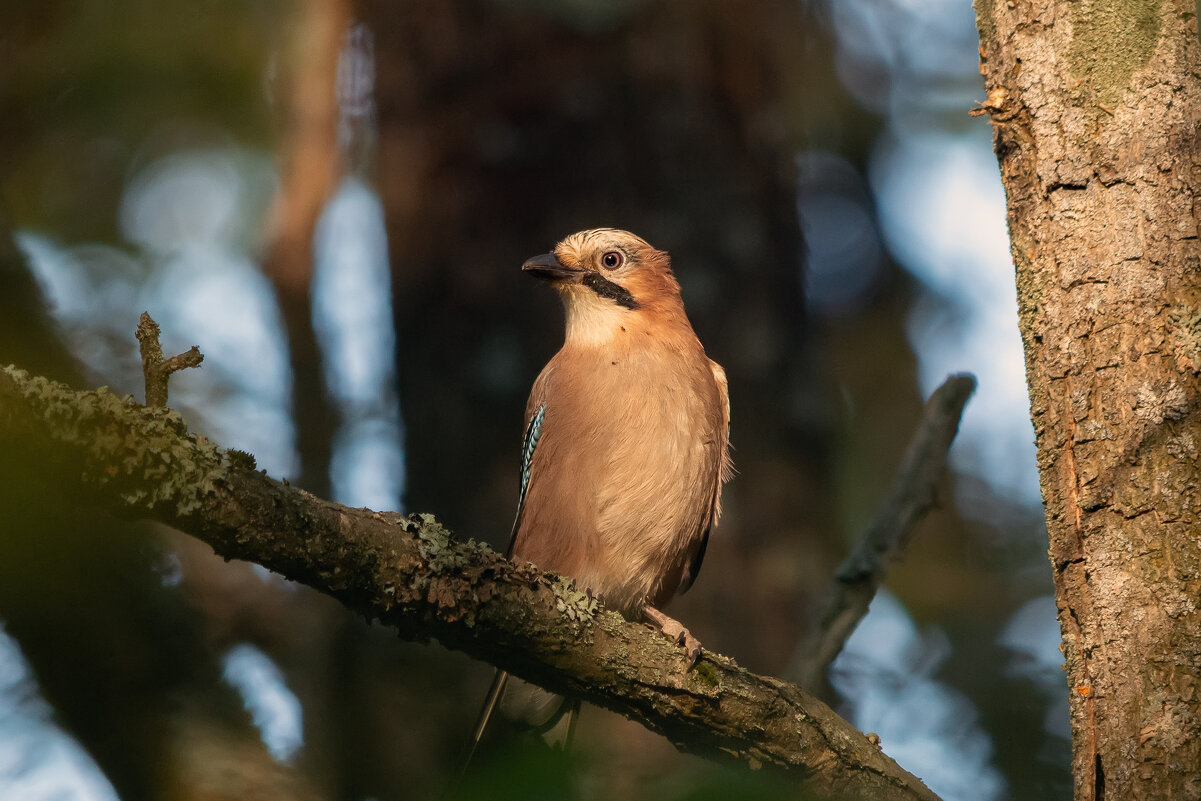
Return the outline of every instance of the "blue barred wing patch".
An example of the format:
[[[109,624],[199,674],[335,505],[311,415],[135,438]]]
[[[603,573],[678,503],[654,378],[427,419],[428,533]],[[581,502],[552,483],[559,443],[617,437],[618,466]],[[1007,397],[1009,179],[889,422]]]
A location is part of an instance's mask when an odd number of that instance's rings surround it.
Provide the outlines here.
[[[542,432],[543,421],[545,416],[546,404],[541,404],[528,424],[523,439],[521,458],[520,487],[518,505],[518,515],[523,507],[529,485],[532,459]]]
[[[512,558],[522,517],[531,475],[532,459],[542,432],[542,428],[545,415],[546,405],[542,403],[529,421],[523,438],[521,454],[520,487],[517,509],[505,558]]]

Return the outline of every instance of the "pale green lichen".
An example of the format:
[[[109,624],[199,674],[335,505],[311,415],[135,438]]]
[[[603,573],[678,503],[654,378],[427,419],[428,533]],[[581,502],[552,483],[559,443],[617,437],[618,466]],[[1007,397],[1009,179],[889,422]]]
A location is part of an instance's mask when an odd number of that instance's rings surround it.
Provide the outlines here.
[[[408,529],[417,535],[419,552],[433,572],[456,571],[468,566],[480,555],[494,553],[487,544],[471,539],[465,541],[457,540],[431,513],[421,513],[408,516]]]
[[[1095,98],[1104,104],[1117,104],[1130,86],[1134,74],[1146,64],[1154,53],[1160,37],[1162,0],[1080,0],[1068,5],[1071,24],[1072,38],[1068,53],[1072,74],[1089,85]]]
[[[476,603],[481,602],[481,571],[471,569],[480,566],[480,556],[493,553],[486,544],[470,540],[465,542],[454,539],[450,532],[431,514],[411,514],[401,523],[417,540],[418,552],[429,568],[428,572],[419,573],[405,589],[392,588],[392,594],[397,601],[422,599],[443,609],[447,616],[460,619],[469,627],[476,625],[476,613],[473,604],[462,605],[460,600],[470,594]]]
[[[173,504],[178,515],[186,515],[198,509],[227,480],[222,451],[205,437],[191,437],[181,416],[171,409],[149,409],[135,404],[130,396],[116,396],[106,387],[83,393],[39,376],[32,376],[12,366],[1,368],[26,405],[28,413],[39,420],[52,440],[85,454],[81,479],[94,486],[115,486],[119,498],[127,505],[142,508]]]
[[[449,531],[438,522],[434,515],[426,514],[415,515],[417,526],[418,549],[421,555],[427,562],[431,570],[438,572],[460,568],[464,565],[464,557],[459,544],[453,540]]]
[[[432,514],[411,514],[404,520],[403,525],[416,539],[418,552],[430,570],[418,574],[406,588],[393,588],[394,597],[398,602],[421,599],[435,604],[470,627],[477,624],[475,606],[495,594],[494,587],[487,579],[496,554],[486,543],[457,540]],[[590,623],[599,608],[599,602],[588,593],[579,591],[571,580],[551,574],[538,574],[535,566],[516,565],[514,578],[527,571],[531,588],[550,590],[554,607],[563,617],[576,624]],[[456,599],[471,597],[474,603],[462,604]],[[519,617],[524,613],[514,610]]]
[[[572,621],[592,621],[599,607],[596,598],[587,593],[579,591],[572,580],[562,577],[556,577],[549,585],[555,596],[556,609]]]
[[[480,555],[493,553],[489,545],[471,540],[465,542],[454,539],[449,531],[432,515],[423,513],[409,516],[410,530],[417,535],[419,552],[433,573],[456,572],[472,565]],[[590,621],[599,607],[597,600],[590,595],[577,589],[571,579],[548,574],[546,584],[553,594],[556,609],[569,619],[575,621]]]
[[[982,44],[986,49],[991,48],[995,40],[994,0],[975,0],[974,7],[976,12],[978,33]]]
[[[1188,305],[1181,304],[1171,307],[1167,312],[1173,328],[1174,351],[1179,366],[1183,369],[1189,364],[1194,374],[1201,372],[1201,310]]]

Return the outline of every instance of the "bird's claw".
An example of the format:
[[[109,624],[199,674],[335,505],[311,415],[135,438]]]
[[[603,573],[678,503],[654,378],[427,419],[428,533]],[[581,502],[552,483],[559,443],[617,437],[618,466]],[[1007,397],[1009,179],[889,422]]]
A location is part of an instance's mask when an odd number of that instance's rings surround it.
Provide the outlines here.
[[[662,627],[663,631],[679,645],[684,647],[688,652],[690,669],[698,663],[702,655],[702,644],[683,625],[674,620],[669,619],[668,623]]]
[[[703,653],[702,645],[683,624],[668,616],[648,604],[644,609],[644,613],[658,628],[678,645],[682,646],[687,650],[689,658],[689,670],[697,665]]]

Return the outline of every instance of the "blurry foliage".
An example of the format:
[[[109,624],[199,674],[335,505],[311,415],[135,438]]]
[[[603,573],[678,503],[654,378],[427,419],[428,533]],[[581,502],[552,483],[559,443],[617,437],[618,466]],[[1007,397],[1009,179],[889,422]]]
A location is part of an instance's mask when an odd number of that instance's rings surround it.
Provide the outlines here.
[[[270,140],[270,107],[264,102],[265,60],[284,5],[268,2],[250,4],[229,0],[193,4],[178,2],[52,0],[36,3],[8,3],[0,13],[0,49],[5,59],[5,79],[0,84],[0,105],[5,117],[0,136],[3,199],[11,214],[11,224],[45,229],[70,240],[112,241],[116,209],[130,171],[137,164],[179,149],[217,139],[265,146]]]
[[[607,781],[579,781],[580,775],[597,777],[613,772],[614,765],[604,763],[603,757],[577,749],[567,754],[509,731],[505,741],[493,749],[481,752],[467,775],[454,784],[443,798],[447,801],[517,801],[521,799],[545,799],[549,801],[583,801],[595,797],[625,798],[629,797],[652,798],[658,801],[724,801],[729,798],[744,801],[808,801],[814,797],[773,773],[721,766],[693,757],[688,758],[686,771],[657,771],[653,763],[646,765],[643,772],[618,778],[610,775]]]
[[[121,2],[51,2],[9,3],[0,8],[0,47],[6,76],[0,83],[0,228],[0,359],[80,385],[79,369],[64,349],[12,240],[13,229],[29,227],[69,242],[116,242],[117,207],[135,165],[199,141],[238,139],[266,144],[269,116],[261,91],[271,15],[267,5]],[[164,586],[159,568],[164,555],[151,527],[108,519],[80,505],[69,476],[31,475],[20,465],[20,446],[0,451],[0,618],[21,646],[58,721],[80,739],[124,799],[188,797],[180,788],[186,760],[179,752],[193,721],[222,730],[232,743],[246,727],[245,716],[232,692],[220,682],[216,655],[202,636],[202,618],[178,591]],[[247,766],[256,760],[253,739],[243,761]],[[132,334],[131,321],[113,321]]]

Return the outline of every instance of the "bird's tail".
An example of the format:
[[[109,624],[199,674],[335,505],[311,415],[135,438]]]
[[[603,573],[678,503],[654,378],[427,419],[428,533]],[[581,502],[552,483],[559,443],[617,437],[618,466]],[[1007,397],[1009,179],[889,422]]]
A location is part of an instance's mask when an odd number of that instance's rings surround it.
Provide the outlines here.
[[[478,747],[488,723],[503,694],[509,675],[507,671],[498,669],[496,672],[478,717],[473,736],[462,761],[459,773],[460,777],[464,775]]]
[[[506,709],[506,716],[517,715],[515,722],[529,733],[541,736],[551,748],[563,751],[569,750],[573,741],[581,704],[579,700],[556,695],[519,680],[515,680],[516,705],[514,709]],[[480,711],[471,741],[468,745],[462,760],[458,776],[463,778],[476,752],[493,714],[501,704],[509,679],[509,673],[498,668]]]
[[[574,738],[576,726],[580,711],[581,703],[578,699],[574,699],[569,702],[568,712],[568,722],[562,745],[562,750],[567,752],[571,748]]]

